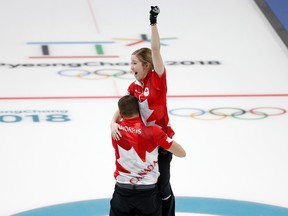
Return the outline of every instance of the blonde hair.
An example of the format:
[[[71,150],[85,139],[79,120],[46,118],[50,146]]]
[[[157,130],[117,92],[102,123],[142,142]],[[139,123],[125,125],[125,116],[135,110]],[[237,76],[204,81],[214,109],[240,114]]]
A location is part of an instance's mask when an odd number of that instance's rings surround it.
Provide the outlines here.
[[[150,63],[151,67],[154,68],[152,58],[152,53],[150,48],[145,48],[145,47],[134,51],[132,54],[133,55],[135,55],[139,60],[142,64],[149,63]]]

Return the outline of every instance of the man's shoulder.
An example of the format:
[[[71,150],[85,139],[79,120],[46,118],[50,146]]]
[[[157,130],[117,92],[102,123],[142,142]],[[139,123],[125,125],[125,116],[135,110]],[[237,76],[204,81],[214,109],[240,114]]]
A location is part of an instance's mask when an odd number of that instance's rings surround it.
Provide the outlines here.
[[[154,125],[149,125],[151,126],[145,126],[143,127],[147,129],[146,130],[152,131],[154,133],[164,133],[164,131],[160,128],[159,127]]]

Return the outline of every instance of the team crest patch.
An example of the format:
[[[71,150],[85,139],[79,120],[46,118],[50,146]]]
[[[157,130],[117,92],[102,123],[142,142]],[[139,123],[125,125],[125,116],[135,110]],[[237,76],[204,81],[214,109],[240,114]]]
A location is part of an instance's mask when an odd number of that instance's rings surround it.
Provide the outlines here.
[[[144,91],[144,96],[146,96],[146,98],[149,94],[149,89],[146,87]]]

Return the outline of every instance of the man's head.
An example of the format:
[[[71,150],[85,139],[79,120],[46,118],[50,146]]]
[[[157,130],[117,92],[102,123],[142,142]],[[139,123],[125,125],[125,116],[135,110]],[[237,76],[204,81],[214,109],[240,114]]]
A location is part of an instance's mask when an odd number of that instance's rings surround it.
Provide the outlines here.
[[[126,95],[119,99],[118,103],[118,107],[121,115],[125,118],[129,118],[134,117],[139,115],[139,107],[137,99],[134,96],[130,95]]]

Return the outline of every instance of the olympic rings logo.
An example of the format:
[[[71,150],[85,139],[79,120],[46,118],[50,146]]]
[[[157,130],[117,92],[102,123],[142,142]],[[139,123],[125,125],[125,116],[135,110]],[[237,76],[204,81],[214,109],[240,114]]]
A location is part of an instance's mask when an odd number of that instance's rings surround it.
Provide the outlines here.
[[[87,70],[81,69],[66,69],[64,70],[58,71],[58,75],[64,76],[67,77],[71,77],[83,79],[88,80],[100,80],[109,78],[114,77],[112,78],[127,79],[134,79],[134,77],[131,72],[128,72],[124,70],[116,69],[98,69],[92,72]]]
[[[177,108],[169,110],[169,114],[179,117],[190,117],[194,119],[201,120],[221,120],[230,117],[241,120],[259,120],[274,116],[279,116],[284,114],[287,113],[287,110],[277,107],[257,107],[246,110],[241,108],[231,107],[217,107],[219,108],[215,108],[208,110],[206,110],[198,108]]]

